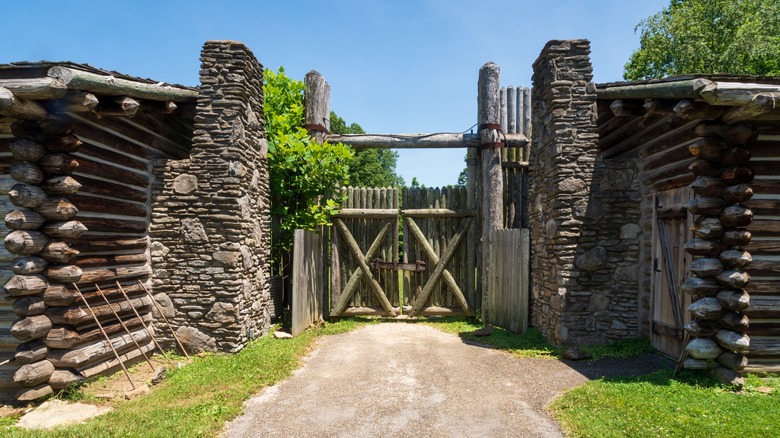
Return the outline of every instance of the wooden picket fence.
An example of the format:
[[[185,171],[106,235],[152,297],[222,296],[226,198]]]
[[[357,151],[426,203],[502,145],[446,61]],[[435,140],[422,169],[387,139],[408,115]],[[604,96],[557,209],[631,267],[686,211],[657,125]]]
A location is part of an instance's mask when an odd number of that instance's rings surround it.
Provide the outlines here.
[[[487,290],[483,296],[482,311],[482,318],[484,323],[501,327],[516,333],[523,333],[528,329],[529,301],[529,281],[530,235],[529,228],[517,229],[493,230],[487,245],[487,255],[490,261],[490,272],[487,278],[482,280]]]
[[[528,149],[527,146],[522,148],[514,147],[509,147],[502,149],[502,166],[504,177],[504,228],[521,228],[527,226]],[[515,133],[522,134],[531,139],[531,92],[530,88],[508,86],[500,89],[500,118],[503,132],[510,134]]]

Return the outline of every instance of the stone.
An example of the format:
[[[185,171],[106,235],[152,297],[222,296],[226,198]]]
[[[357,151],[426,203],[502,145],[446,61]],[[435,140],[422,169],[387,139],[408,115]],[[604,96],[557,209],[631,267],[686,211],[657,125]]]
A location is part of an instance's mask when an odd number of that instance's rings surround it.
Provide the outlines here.
[[[181,237],[185,242],[196,243],[207,243],[209,240],[204,227],[198,218],[186,218],[181,220]]]
[[[563,180],[558,183],[557,188],[558,191],[566,193],[576,193],[584,191],[587,187],[586,183],[582,180],[578,178],[571,177]]]
[[[245,245],[240,246],[240,251],[242,258],[243,264],[245,269],[251,269],[254,265],[254,260],[252,254],[251,248]]]
[[[234,251],[218,251],[213,253],[213,259],[216,263],[217,266],[233,267],[237,265],[239,260],[241,256],[240,252]]]
[[[592,354],[589,353],[575,346],[573,346],[566,349],[563,355],[564,359],[573,360],[573,361],[588,360],[592,358]]]
[[[167,367],[163,365],[164,366],[159,366],[155,371],[150,381],[152,385],[156,385],[162,382],[167,376]]]
[[[620,237],[622,239],[633,239],[637,238],[642,229],[638,225],[633,223],[623,225],[621,228]]]
[[[610,302],[611,301],[609,297],[605,295],[601,294],[594,294],[590,297],[587,309],[589,311],[603,311],[609,308]]]
[[[591,271],[598,269],[604,266],[607,258],[606,250],[603,246],[598,246],[580,255],[575,258],[575,265],[581,269]]]
[[[290,333],[279,331],[278,330],[274,332],[274,337],[277,339],[292,339],[293,337]]]
[[[483,337],[490,336],[494,331],[494,327],[491,325],[486,325],[472,332],[473,335],[477,337]]]
[[[203,352],[215,352],[217,351],[215,338],[214,338],[193,327],[183,326],[176,330],[176,334],[180,341],[185,347],[188,352],[195,354]]]
[[[611,329],[616,330],[625,330],[629,328],[622,322],[618,320],[613,320],[611,325]]]
[[[152,257],[163,257],[167,255],[171,250],[162,243],[158,241],[155,241],[150,244],[150,251]]]
[[[82,423],[88,419],[104,414],[111,411],[112,407],[90,405],[82,403],[68,403],[61,400],[53,399],[45,402],[38,407],[32,410],[26,414],[17,422],[16,426],[29,430],[40,429],[50,429],[59,426]]]
[[[173,182],[173,189],[175,193],[179,194],[188,195],[194,192],[198,189],[198,178],[194,175],[187,174],[183,174],[176,177]]]
[[[211,320],[223,324],[228,324],[237,321],[237,310],[233,304],[227,303],[218,302],[213,305],[211,310],[207,313],[206,317]]]
[[[164,293],[159,293],[154,295],[154,298],[157,303],[162,311],[163,315],[169,320],[175,317],[176,311],[174,305],[172,301],[168,295]],[[157,309],[157,306],[152,306],[153,315],[156,319],[160,319],[160,313]]]
[[[712,376],[719,382],[723,384],[736,386],[740,387],[744,386],[744,380],[740,374],[728,368],[722,367],[716,367],[711,372]]]
[[[616,268],[613,277],[615,281],[620,281],[630,283],[634,283],[638,281],[639,275],[639,268],[638,264],[631,264],[633,265],[621,266]]]
[[[247,168],[240,163],[242,162],[234,161],[230,161],[228,167],[228,175],[232,177],[237,177],[244,176],[247,172]]]

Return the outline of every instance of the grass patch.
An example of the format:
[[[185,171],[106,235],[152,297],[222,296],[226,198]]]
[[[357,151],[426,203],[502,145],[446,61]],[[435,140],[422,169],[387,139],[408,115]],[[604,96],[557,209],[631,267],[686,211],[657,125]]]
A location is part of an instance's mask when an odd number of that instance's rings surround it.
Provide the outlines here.
[[[730,436],[753,437],[780,436],[780,379],[761,379],[749,377],[743,390],[737,391],[732,387],[720,385],[699,373],[683,372],[675,378],[672,370],[661,370],[645,376],[630,378],[613,378],[592,381],[568,392],[552,403],[551,409],[569,437],[587,437]],[[757,391],[758,386],[768,386],[774,388],[774,392],[769,395]]]
[[[368,319],[345,319],[333,324],[326,324],[322,328],[308,330],[294,339],[279,340],[271,336],[265,336],[251,343],[237,355],[217,354],[193,358],[193,363],[179,369],[169,371],[169,377],[149,394],[129,401],[116,401],[114,411],[83,424],[46,431],[31,432],[15,427],[0,428],[0,435],[24,437],[32,436],[83,437],[136,437],[140,436],[167,437],[214,436],[221,430],[225,422],[239,415],[242,411],[243,402],[261,389],[286,378],[300,365],[300,358],[308,352],[314,339],[320,335],[344,333],[366,324]],[[75,392],[69,397],[77,399],[81,396]]]
[[[507,351],[517,357],[554,358],[561,358],[566,347],[554,346],[548,343],[540,331],[535,328],[530,328],[523,334],[516,334],[501,328],[495,327],[491,335],[483,337],[474,336],[473,332],[482,327],[481,323],[475,320],[466,320],[462,318],[450,317],[443,317],[439,318],[429,318],[425,323],[446,332],[458,335],[465,341]],[[623,359],[642,355],[654,351],[648,338],[617,341],[599,346],[585,346],[581,348],[591,354],[594,360],[604,358],[618,358]]]

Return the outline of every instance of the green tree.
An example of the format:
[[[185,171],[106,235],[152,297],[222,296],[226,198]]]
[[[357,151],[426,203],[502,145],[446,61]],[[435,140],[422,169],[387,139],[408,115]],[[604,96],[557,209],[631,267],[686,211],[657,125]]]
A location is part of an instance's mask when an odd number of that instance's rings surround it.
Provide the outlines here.
[[[280,232],[273,244],[275,249],[284,251],[291,247],[293,230],[298,229],[308,229],[327,224],[331,214],[337,210],[343,200],[340,191],[333,189],[348,183],[350,163],[353,157],[351,149],[343,144],[318,143],[311,139],[304,127],[304,83],[285,76],[284,70],[281,66],[278,72],[268,69],[264,73],[264,100],[270,176],[271,213],[280,219]],[[277,258],[279,251],[273,251]]]
[[[640,31],[640,48],[633,53],[624,70],[624,78],[628,80],[646,79],[688,74],[743,74],[780,76],[780,0],[671,0],[669,7],[639,23],[635,29]]]
[[[405,185],[404,179],[396,173],[398,153],[389,149],[363,149],[354,151],[354,157],[350,164],[350,183],[355,186],[376,187],[401,186]],[[331,112],[330,118],[331,124],[330,129],[333,134],[364,134],[365,132],[359,124],[353,123],[347,125],[345,121],[335,113]]]

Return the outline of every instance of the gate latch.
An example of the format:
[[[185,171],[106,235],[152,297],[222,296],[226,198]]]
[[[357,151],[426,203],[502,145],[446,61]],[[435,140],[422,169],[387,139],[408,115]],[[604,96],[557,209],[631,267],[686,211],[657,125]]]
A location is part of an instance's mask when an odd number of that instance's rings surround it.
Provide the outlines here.
[[[414,263],[402,263],[385,261],[377,259],[373,259],[370,263],[371,270],[390,270],[397,271],[401,270],[406,271],[420,272],[426,270],[426,261],[418,260]]]

